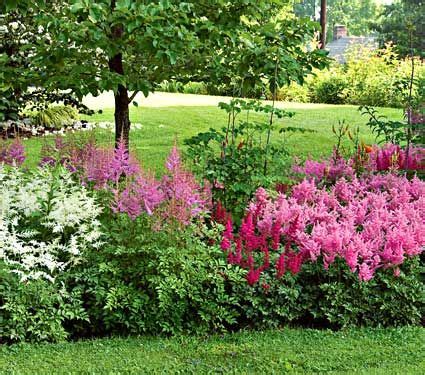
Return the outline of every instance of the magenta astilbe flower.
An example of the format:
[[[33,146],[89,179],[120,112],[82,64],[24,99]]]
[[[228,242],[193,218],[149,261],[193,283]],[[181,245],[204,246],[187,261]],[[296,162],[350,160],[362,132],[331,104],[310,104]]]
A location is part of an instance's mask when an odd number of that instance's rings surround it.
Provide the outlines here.
[[[262,270],[258,269],[251,268],[248,272],[246,276],[247,281],[250,286],[252,286],[256,284],[259,280],[261,272],[261,271]]]
[[[143,211],[140,199],[133,188],[133,186],[129,186],[121,192],[118,190],[114,190],[114,198],[113,202],[111,206],[112,211],[116,213],[125,213],[133,220],[140,216]]]
[[[84,165],[84,179],[92,183],[93,181],[95,189],[103,189],[107,188],[107,184],[110,179],[110,167],[113,157],[113,151],[109,149],[95,149]]]
[[[23,146],[19,139],[16,139],[14,142],[8,145],[3,145],[0,149],[0,163],[4,163],[9,165],[18,167],[22,165],[26,159],[25,155],[25,151]]]
[[[175,143],[170,153],[167,158],[166,162],[166,166],[167,170],[173,173],[174,172],[178,172],[181,168],[181,161],[180,154],[179,152],[176,144]]]
[[[296,165],[293,166],[293,171],[296,173],[305,175],[309,177],[312,177],[319,181],[323,180],[324,176],[325,178],[326,171],[328,167],[327,163],[324,161],[318,162],[320,161],[311,160],[309,159],[305,161],[304,166]]]
[[[223,234],[223,238],[221,244],[221,249],[224,251],[230,250],[231,244],[234,238],[233,233],[233,227],[231,219],[229,218],[226,224],[225,230]]]
[[[116,149],[113,150],[109,149],[93,148],[87,149],[87,160],[84,167],[85,173],[85,178],[89,181],[95,183],[95,188],[99,189],[107,187],[108,183],[118,184],[121,178],[135,177],[140,172],[140,168],[139,164],[135,158],[129,154],[128,150],[124,142],[120,141]]]
[[[72,138],[68,139],[59,136],[55,138],[53,145],[45,144],[42,149],[42,157],[39,165],[43,167],[46,166],[50,166],[61,165],[67,168],[72,173],[76,173],[86,183],[86,168],[90,160],[92,160],[95,153],[98,149],[95,147],[94,139],[84,140],[83,142],[79,142]]]
[[[406,149],[402,149],[400,146],[392,144],[387,144],[381,147],[373,145],[372,150],[369,154],[369,159],[366,166],[369,171],[386,171],[407,169],[419,171],[425,169],[425,149],[422,147],[409,147],[408,157]],[[407,155],[407,161],[405,160]]]
[[[214,206],[214,208],[212,212],[212,220],[217,223],[224,225],[226,225],[229,220],[231,220],[231,214],[227,212],[225,208],[219,200]]]
[[[141,171],[138,162],[133,158],[131,156],[124,141],[121,139],[114,151],[112,159],[108,167],[108,179],[116,183],[119,181],[122,176],[129,177],[137,175]]]

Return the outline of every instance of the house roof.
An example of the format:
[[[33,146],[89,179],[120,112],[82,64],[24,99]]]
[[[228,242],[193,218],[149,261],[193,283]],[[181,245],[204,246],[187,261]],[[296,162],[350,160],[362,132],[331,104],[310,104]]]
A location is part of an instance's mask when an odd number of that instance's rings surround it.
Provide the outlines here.
[[[345,55],[351,47],[356,46],[361,46],[368,47],[374,49],[378,48],[378,44],[375,37],[364,37],[348,36],[346,37],[342,37],[336,40],[329,42],[326,46],[326,48],[329,52],[329,57],[334,58],[338,62],[342,64],[346,63]]]

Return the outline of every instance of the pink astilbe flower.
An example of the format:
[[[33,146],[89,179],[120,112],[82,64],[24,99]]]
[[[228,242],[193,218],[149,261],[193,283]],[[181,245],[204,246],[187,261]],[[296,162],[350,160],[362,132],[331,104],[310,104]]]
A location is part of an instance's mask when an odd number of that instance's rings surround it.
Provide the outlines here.
[[[120,141],[115,149],[96,146],[94,142],[86,142],[82,146],[57,137],[53,145],[45,147],[42,164],[48,166],[60,164],[65,166],[79,178],[83,184],[91,186],[95,189],[107,192],[107,196],[111,197],[110,206],[114,213],[124,213],[134,220],[141,214],[156,215],[155,228],[160,228],[162,222],[167,221],[177,222],[182,225],[188,225],[194,218],[200,218],[212,208],[210,186],[206,182],[203,187],[197,183],[193,175],[182,167],[180,155],[176,146],[174,146],[166,162],[168,173],[160,180],[155,179],[152,175],[143,171],[137,160],[128,150],[124,142]]]
[[[333,155],[333,156],[327,160],[318,161],[307,159],[303,165],[296,165],[292,168],[294,172],[302,175],[309,179],[313,179],[317,182],[334,182],[343,176],[347,179],[353,179],[355,172],[353,167],[354,163],[352,160],[347,160],[336,154],[335,149]]]
[[[121,178],[135,177],[140,171],[140,167],[138,162],[133,156],[129,154],[128,150],[124,142],[120,141],[116,149],[92,149],[84,167],[85,173],[85,178],[89,181],[94,183],[96,189],[105,188],[108,183],[118,184]]]
[[[88,160],[92,159],[94,153],[97,149],[94,143],[94,139],[89,139],[88,141],[78,142],[74,139],[65,139],[59,136],[55,138],[53,145],[48,144],[43,146],[42,151],[42,157],[39,166],[49,166],[62,165],[68,169],[72,173],[83,174],[88,161]]]
[[[306,180],[293,187],[293,197],[287,197],[281,194],[275,198],[269,197],[262,188],[250,205],[237,235],[228,236],[225,249],[232,264],[237,264],[249,270],[249,279],[251,283],[258,281],[261,272],[269,267],[269,256],[273,257],[277,277],[282,277],[285,272],[298,273],[305,262],[316,262],[321,261],[326,269],[332,266],[337,258],[345,261],[351,272],[356,273],[361,281],[370,281],[378,270],[392,268],[397,276],[399,267],[407,259],[423,253],[425,242],[425,182],[415,178],[410,181],[404,177],[392,174],[355,177],[350,181],[342,179],[328,189],[324,187],[318,187],[313,180]],[[230,234],[230,228],[225,229]]]
[[[176,219],[180,223],[184,225],[189,224],[192,219],[199,218],[211,209],[211,191],[209,186],[206,182],[203,187],[196,181],[192,173],[185,170],[182,165],[180,155],[175,144],[166,162],[166,167],[169,173],[164,176],[161,183],[161,187],[166,198],[166,205],[163,212],[164,217]]]
[[[109,166],[108,178],[117,184],[122,176],[129,177],[137,175],[140,171],[140,167],[137,161],[130,155],[125,143],[122,139],[118,144],[117,148],[115,148],[112,159]]]
[[[18,167],[22,165],[26,159],[25,155],[25,151],[23,146],[19,139],[16,139],[14,142],[8,145],[0,145],[0,163],[4,163],[9,165]]]
[[[160,188],[160,183],[151,176],[145,176],[139,175],[136,179],[125,187],[123,191],[114,190],[114,200],[112,205],[112,209],[114,212],[127,213],[132,220],[133,220],[145,212],[150,215],[152,215],[156,207],[160,205],[165,199],[164,195]]]

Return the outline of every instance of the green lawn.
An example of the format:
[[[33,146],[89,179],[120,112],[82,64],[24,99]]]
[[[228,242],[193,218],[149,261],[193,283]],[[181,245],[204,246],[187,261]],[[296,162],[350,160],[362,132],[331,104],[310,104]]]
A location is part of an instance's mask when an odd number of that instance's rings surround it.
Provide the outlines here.
[[[218,128],[224,126],[226,122],[226,114],[221,110],[215,107],[180,107],[138,108],[132,107],[131,112],[131,122],[142,124],[142,129],[131,131],[131,149],[135,151],[145,167],[161,172],[164,160],[175,138],[181,145],[184,139],[213,127]],[[353,127],[360,125],[362,139],[366,142],[373,142],[373,138],[369,130],[365,125],[367,118],[361,115],[355,106],[305,105],[306,106],[294,105],[294,110],[289,103],[287,107],[297,113],[292,119],[283,119],[283,125],[303,127],[317,131],[314,133],[294,134],[286,142],[292,154],[300,157],[311,155],[316,158],[330,153],[335,139],[331,131],[333,125],[338,125],[338,121],[344,120]],[[51,141],[53,137],[41,138],[25,141],[27,147],[29,158],[27,165],[32,166],[36,165],[43,142]],[[105,109],[102,114],[97,114],[91,117],[89,121],[113,121],[113,109]],[[113,134],[105,130],[95,132],[100,142],[112,144]],[[382,109],[382,113],[393,119],[399,119],[402,115],[399,109]],[[282,142],[281,136],[275,133],[275,142]]]
[[[335,332],[304,329],[289,329],[260,332],[244,332],[204,338],[189,337],[157,338],[146,337],[136,338],[118,338],[49,345],[50,344],[36,345],[24,344],[0,347],[0,373],[29,374],[73,373],[88,374],[154,374],[158,373],[225,374],[276,374],[289,373],[312,374],[322,373],[345,374],[425,374],[425,329],[421,328],[384,329],[360,329]]]

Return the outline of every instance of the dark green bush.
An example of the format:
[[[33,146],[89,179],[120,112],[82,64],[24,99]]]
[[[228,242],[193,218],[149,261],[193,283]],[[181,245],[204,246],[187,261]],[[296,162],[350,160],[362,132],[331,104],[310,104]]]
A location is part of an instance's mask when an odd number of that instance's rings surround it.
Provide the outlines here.
[[[83,306],[82,296],[76,291],[69,292],[64,284],[60,281],[53,283],[44,279],[21,282],[17,276],[8,272],[7,266],[0,262],[0,341],[16,342],[23,341],[37,342],[42,341],[61,341],[67,338],[79,323],[88,320],[88,316]]]
[[[425,291],[420,257],[406,261],[401,267],[400,277],[395,277],[391,270],[380,270],[370,282],[360,282],[355,274],[351,273],[343,262],[335,262],[328,271],[319,263],[305,264],[298,275],[287,274],[277,280],[272,266],[253,288],[245,280],[246,271],[237,266],[227,264],[224,254],[217,245],[211,245],[212,238],[218,238],[218,230],[193,227],[182,229],[164,227],[159,231],[151,231],[151,218],[141,217],[133,222],[124,215],[107,221],[108,236],[103,251],[93,250],[85,256],[87,260],[61,276],[53,283],[41,280],[21,283],[16,275],[8,273],[4,266],[0,272],[1,336],[2,341],[58,341],[68,338],[132,334],[167,334],[188,333],[197,334],[245,328],[279,327],[289,325],[339,328],[353,326],[396,326],[420,324],[425,311]]]
[[[347,82],[344,78],[339,76],[333,75],[323,76],[319,78],[311,84],[310,91],[310,96],[312,101],[317,103],[338,104],[343,104],[345,101],[345,91],[348,87]]]
[[[179,333],[184,332],[201,333],[226,329],[238,322],[237,296],[232,292],[234,285],[245,284],[244,276],[245,271],[228,265],[222,254],[221,250],[214,246],[207,246],[195,235],[193,228],[182,230],[164,228],[160,231],[150,231],[151,224],[148,218],[139,218],[133,222],[124,215],[109,224],[108,244],[102,252],[90,254],[89,264],[82,267],[72,276],[75,287],[84,298],[86,310],[91,321],[79,335],[86,335],[154,333]]]
[[[343,262],[337,262],[326,271],[321,263],[304,264],[301,272],[294,276],[288,273],[281,279],[276,279],[274,270],[267,271],[255,286],[238,285],[234,291],[241,297],[239,302],[241,311],[239,327],[246,325],[255,328],[276,327],[289,324],[313,327],[342,328],[354,326],[379,327],[414,325],[420,324],[425,312],[425,288],[421,272],[420,257],[404,262],[399,278],[394,276],[392,270],[380,270],[370,282],[360,282],[357,275],[353,274]]]
[[[420,257],[416,257],[405,261],[401,267],[400,277],[395,277],[392,270],[379,270],[373,279],[367,282],[360,282],[356,274],[349,271],[345,263],[340,261],[331,266],[328,271],[324,270],[322,265],[316,264],[306,265],[298,276],[298,283],[302,285],[301,302],[304,307],[304,314],[303,321],[318,323],[322,322],[333,327],[362,326],[374,327],[381,326],[400,326],[414,324],[420,324],[425,311],[425,288]]]

